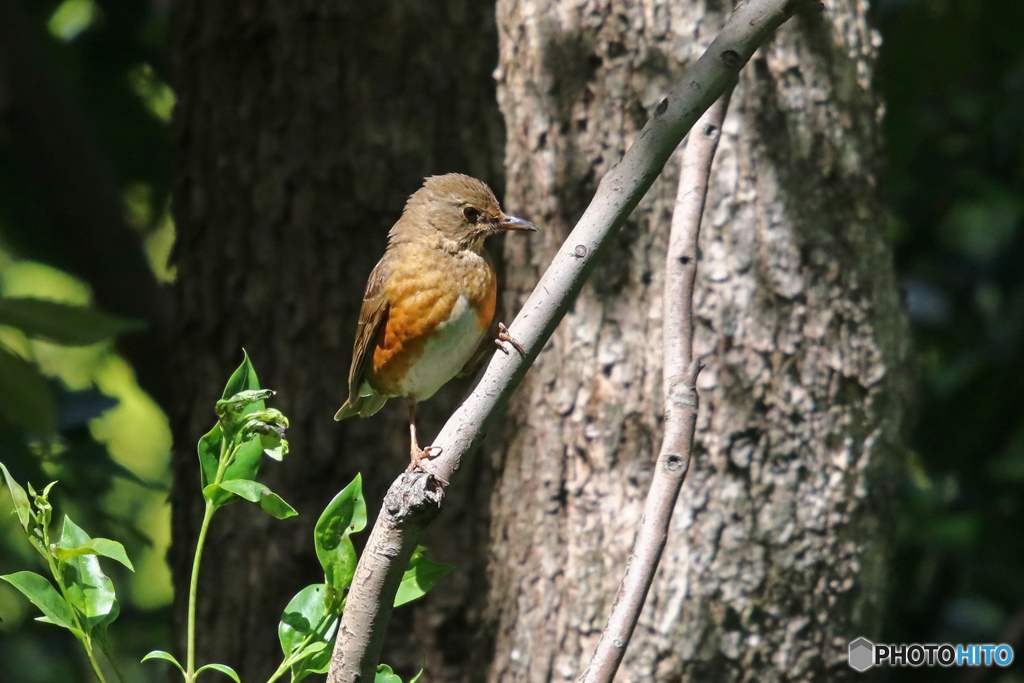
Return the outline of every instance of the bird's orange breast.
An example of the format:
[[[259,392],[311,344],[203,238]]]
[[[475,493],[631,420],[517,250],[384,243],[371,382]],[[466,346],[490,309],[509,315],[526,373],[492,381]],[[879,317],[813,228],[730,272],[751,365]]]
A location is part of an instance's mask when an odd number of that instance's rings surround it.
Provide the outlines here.
[[[385,395],[413,397],[417,400],[428,398],[442,385],[457,374],[473,354],[492,321],[496,302],[496,279],[489,257],[471,252],[454,255],[426,250],[398,259],[383,288],[390,307],[386,325],[376,341],[371,369],[366,378],[374,390]]]

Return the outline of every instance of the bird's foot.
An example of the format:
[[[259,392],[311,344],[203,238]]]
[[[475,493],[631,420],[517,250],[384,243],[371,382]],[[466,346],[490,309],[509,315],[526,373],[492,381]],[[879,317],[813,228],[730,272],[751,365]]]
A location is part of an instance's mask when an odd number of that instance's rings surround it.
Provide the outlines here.
[[[505,342],[509,343],[521,356],[525,357],[526,351],[522,345],[510,335],[509,331],[505,325],[499,322],[498,325],[498,334],[495,340],[495,345],[507,356],[509,352],[504,345]]]
[[[405,472],[410,472],[420,471],[429,475],[445,486],[448,486],[448,482],[437,474],[430,468],[424,465],[424,463],[441,454],[443,449],[437,446],[429,446],[423,449],[415,448],[410,452],[410,463]]]

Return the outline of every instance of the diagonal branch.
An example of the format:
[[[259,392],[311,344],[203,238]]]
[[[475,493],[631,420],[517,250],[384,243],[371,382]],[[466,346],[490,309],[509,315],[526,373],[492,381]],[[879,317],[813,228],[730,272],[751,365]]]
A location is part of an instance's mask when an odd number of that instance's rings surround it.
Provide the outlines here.
[[[665,277],[663,346],[664,358],[665,432],[644,510],[641,526],[607,623],[588,668],[581,678],[581,683],[611,683],[619,666],[638,620],[666,544],[674,506],[688,471],[698,409],[698,400],[695,385],[702,363],[693,357],[693,297],[697,266],[697,246],[712,164],[732,89],[731,85],[699,120],[690,134],[683,154],[681,174],[668,245]]]
[[[794,12],[821,6],[812,0],[750,0],[736,8],[713,43],[656,108],[654,114],[616,166],[601,181],[596,194],[513,323],[509,331],[527,350],[526,356],[495,354],[474,390],[449,419],[433,444],[443,450],[430,464],[435,479],[450,481],[462,458],[473,451],[581,289],[598,256],[653,183],[676,147],[700,115],[726,90],[754,52]],[[437,514],[444,492],[423,484],[424,474],[401,474],[392,485],[360,559],[339,628],[328,683],[367,683],[373,679],[399,579],[424,526]]]

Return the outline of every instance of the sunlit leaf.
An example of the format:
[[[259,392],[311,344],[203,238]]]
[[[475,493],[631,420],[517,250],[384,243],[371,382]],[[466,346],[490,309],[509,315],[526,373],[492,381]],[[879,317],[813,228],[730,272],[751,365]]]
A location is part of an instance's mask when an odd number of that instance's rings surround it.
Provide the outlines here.
[[[390,666],[385,664],[379,664],[375,674],[374,683],[402,683],[401,678],[395,674]]]
[[[287,503],[265,485],[256,481],[244,480],[225,480],[219,485],[214,484],[204,490],[204,495],[211,496],[218,489],[238,496],[250,502],[259,504],[262,509],[278,519],[285,519],[297,515],[296,511]]]
[[[324,570],[327,583],[338,600],[351,583],[358,559],[351,541],[348,535],[366,528],[366,508],[361,487],[361,475],[357,474],[353,481],[334,497],[319,518],[314,531],[314,539],[317,556]]]
[[[151,660],[161,660],[171,662],[184,676],[185,672],[184,669],[174,656],[167,652],[159,650],[155,650],[145,655],[141,660],[142,663]]]
[[[44,613],[49,622],[67,629],[79,635],[82,633],[74,625],[74,616],[70,608],[48,579],[36,573],[27,571],[22,571],[12,574],[5,575],[0,577],[18,590]]]
[[[197,447],[200,464],[201,484],[204,489],[214,481],[217,473],[223,435],[219,422],[205,435],[200,440]]]
[[[112,581],[103,573],[97,556],[90,554],[72,557],[61,564],[62,579],[67,591],[71,604],[84,620],[83,626],[90,632],[97,626],[110,623],[109,615],[115,610],[115,591]],[[60,540],[57,544],[57,548],[70,550],[86,546],[92,539],[65,514]]]
[[[325,584],[315,584],[306,587],[293,597],[284,610],[278,629],[279,640],[284,654],[302,657],[291,667],[292,681],[298,681],[310,674],[325,673],[329,668],[334,634],[338,623],[338,612],[328,612],[325,598],[327,589]],[[305,646],[301,645],[308,636],[312,636]]]
[[[243,348],[243,362],[231,375],[225,387],[222,397],[223,400],[228,400],[237,394],[247,391],[256,391],[260,389],[257,376],[248,356],[246,351]],[[258,406],[253,409],[260,410],[266,406],[260,401],[255,401],[252,405]]]
[[[281,461],[288,452],[288,442],[286,438],[286,431],[290,425],[288,419],[278,409],[265,409],[248,414],[241,425],[240,438],[244,440],[254,435],[258,436],[265,455],[276,460]]]
[[[226,665],[213,663],[215,664],[208,664],[201,667],[196,671],[196,678],[201,673],[208,670],[216,671],[224,674],[233,679],[236,683],[240,683],[240,680],[236,672],[230,667]]]
[[[264,452],[261,440],[257,435],[239,445],[234,460],[225,472],[224,479],[254,479],[258,473]]]
[[[107,557],[120,563],[133,572],[134,568],[128,557],[122,544],[118,542],[103,538],[95,538],[80,546],[72,548],[57,546],[54,550],[54,554],[60,561],[66,561],[73,557],[85,555],[95,555]]]
[[[72,41],[80,34],[96,23],[101,15],[101,11],[93,0],[64,0],[51,15],[47,25],[49,30],[52,35],[65,41]]]
[[[395,597],[394,606],[397,607],[420,597],[430,590],[438,581],[454,569],[452,565],[436,562],[427,558],[423,553],[426,549],[421,546],[413,554],[408,568],[404,574]]]
[[[313,584],[304,588],[291,599],[285,608],[278,629],[278,633],[282,651],[286,655],[290,654],[327,614],[324,603],[325,584]]]
[[[15,505],[15,511],[25,531],[27,532],[32,521],[32,514],[30,502],[28,495],[23,487],[12,477],[4,464],[0,461],[0,467]]]
[[[259,389],[255,390],[247,390],[239,392],[228,398],[217,401],[215,405],[215,413],[218,418],[225,418],[230,419],[232,415],[240,415],[245,408],[254,403],[262,401],[273,396],[275,392],[269,389]]]
[[[215,479],[218,466],[216,460],[210,460],[215,448],[219,457],[219,445],[215,447],[211,444],[214,438],[220,438],[220,428],[219,426],[201,439],[199,448],[204,488],[204,496],[218,506],[228,503],[233,497],[227,490],[207,483]],[[264,450],[259,436],[253,436],[250,440],[237,447],[234,459],[224,472],[223,480],[252,480],[257,474]]]

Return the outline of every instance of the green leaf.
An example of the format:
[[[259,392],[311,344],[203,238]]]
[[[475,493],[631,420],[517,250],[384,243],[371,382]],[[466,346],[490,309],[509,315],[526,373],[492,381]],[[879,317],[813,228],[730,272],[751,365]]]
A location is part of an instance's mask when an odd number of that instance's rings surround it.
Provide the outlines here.
[[[234,460],[225,471],[224,479],[254,479],[258,472],[264,450],[260,438],[254,437],[241,444],[236,452]]]
[[[103,538],[96,538],[89,541],[85,544],[76,548],[66,548],[58,546],[54,551],[54,555],[61,561],[66,561],[72,557],[84,555],[95,555],[107,557],[120,563],[134,572],[134,568],[128,557],[122,543]]]
[[[395,674],[389,665],[384,664],[380,664],[377,668],[375,675],[374,683],[402,683],[401,678]]]
[[[216,478],[220,452],[220,443],[221,433],[219,424],[200,440],[199,445],[200,463],[202,471],[203,495],[219,507],[228,503],[233,497],[225,489],[213,486],[212,482]],[[234,455],[234,459],[224,472],[224,479],[252,479],[259,470],[259,463],[263,455],[263,447],[258,436],[254,437],[239,446]]]
[[[322,584],[313,584],[304,588],[291,599],[285,608],[278,627],[278,634],[283,654],[288,655],[299,646],[305,637],[313,632],[316,625],[328,615],[325,606],[324,595],[326,586]]]
[[[237,394],[247,391],[256,391],[260,389],[258,378],[246,352],[243,348],[243,362],[231,375],[225,387],[222,397],[223,400],[229,400]],[[258,400],[253,403],[258,406],[261,411],[265,406]]]
[[[154,650],[143,657],[141,662],[144,662],[157,659],[171,662],[182,674],[184,677],[185,673],[184,669],[174,656],[167,652],[159,650]]]
[[[286,431],[289,426],[289,421],[278,409],[265,409],[248,414],[245,418],[240,432],[242,441],[255,435],[259,438],[265,454],[276,460],[281,461],[288,452],[288,443],[286,437]]]
[[[243,348],[243,362],[232,374],[225,387],[222,400],[217,402],[216,411],[220,419],[213,429],[200,439],[198,450],[201,467],[201,483],[204,491],[215,481],[223,446],[226,450],[225,455],[233,454],[232,460],[224,474],[224,479],[255,479],[265,447],[262,442],[266,438],[263,434],[251,433],[239,438],[239,431],[246,422],[245,417],[250,414],[267,410],[262,398],[273,394],[271,390],[260,390],[258,379],[247,354]],[[233,498],[223,491],[213,490],[212,502],[218,506],[225,504]],[[273,449],[280,449],[280,444],[274,443],[268,445]],[[281,415],[281,419],[287,427],[287,420]]]
[[[257,474],[263,450],[259,437],[254,437],[236,448],[233,462],[226,469],[223,476],[223,480],[253,480]],[[227,504],[235,497],[225,489],[209,484],[216,478],[217,462],[212,463],[212,471],[208,471],[202,452],[205,447],[202,440],[200,446],[200,456],[203,472],[204,496],[210,500],[218,507]],[[215,428],[219,436],[220,426]],[[213,432],[206,436],[212,436]]]
[[[436,562],[427,558],[423,553],[426,549],[420,545],[416,550],[410,560],[409,566],[404,574],[395,597],[394,606],[397,607],[420,597],[430,590],[438,581],[454,569],[452,565]]]
[[[317,556],[325,572],[325,579],[333,594],[332,600],[340,602],[341,596],[351,583],[358,559],[350,538],[350,534],[364,529],[366,524],[366,507],[361,488],[361,475],[357,474],[353,481],[334,497],[319,518],[314,531],[314,539]]]
[[[219,485],[212,485],[207,489],[214,490],[219,489],[231,493],[251,502],[259,504],[262,509],[278,519],[285,519],[297,515],[296,511],[287,503],[263,484],[252,480],[225,480]],[[207,495],[207,490],[204,490],[204,495]]]
[[[250,434],[244,434],[239,438],[235,438],[242,427],[252,415],[266,412],[265,399],[275,394],[273,391],[268,389],[261,390],[248,390],[237,393],[230,398],[218,401],[215,406],[215,411],[222,429],[229,438],[240,442],[248,440]]]
[[[327,589],[326,584],[313,584],[303,589],[291,599],[285,609],[279,624],[278,633],[282,650],[286,657],[291,656],[302,657],[291,666],[292,681],[298,681],[310,674],[326,672],[329,668],[332,651],[331,645],[338,622],[339,611],[329,611],[326,601]],[[308,636],[312,636],[305,646],[301,645]]]
[[[68,605],[47,578],[33,572],[22,571],[12,574],[5,575],[0,577],[18,590],[35,605],[45,616],[49,622],[67,629],[79,636],[83,635],[81,631],[74,626],[74,616]]]
[[[92,630],[93,635],[104,639],[106,636],[107,627],[116,620],[120,612],[119,602],[115,598],[110,612],[96,623]]]
[[[239,415],[245,407],[253,403],[264,400],[273,396],[275,392],[269,389],[242,390],[229,398],[217,401],[215,405],[215,413],[218,418],[226,418],[231,419],[233,415]]]
[[[10,491],[15,507],[15,511],[26,533],[27,533],[33,518],[30,501],[24,488],[12,477],[4,464],[0,461],[0,470],[2,470],[6,483]]]
[[[51,438],[56,429],[57,410],[53,395],[47,382],[34,365],[0,347],[0,375],[3,379],[3,389],[0,393],[0,418],[4,418],[11,423],[24,428],[44,439]]]
[[[425,669],[421,668],[421,670],[415,675],[413,679],[410,679],[409,683],[418,683],[418,682],[421,678],[425,670]]]
[[[83,618],[85,630],[90,633],[98,626],[106,626],[119,610],[112,581],[103,573],[97,555],[89,554],[72,557],[60,565],[63,583],[66,588],[70,604]],[[56,547],[69,550],[85,546],[92,540],[87,533],[75,524],[69,517],[65,515],[61,536]]]
[[[0,298],[0,324],[18,328],[28,336],[41,338],[60,344],[75,346],[94,344],[121,333],[139,331],[146,326],[140,321],[111,316],[92,308],[33,298]]]
[[[233,679],[236,683],[240,683],[240,680],[237,674],[231,667],[221,664],[207,664],[198,669],[195,674],[197,676],[204,671],[209,670],[217,671],[226,675]]]
[[[200,439],[197,449],[201,467],[201,485],[203,489],[214,481],[217,473],[223,435],[219,422],[205,435]]]

